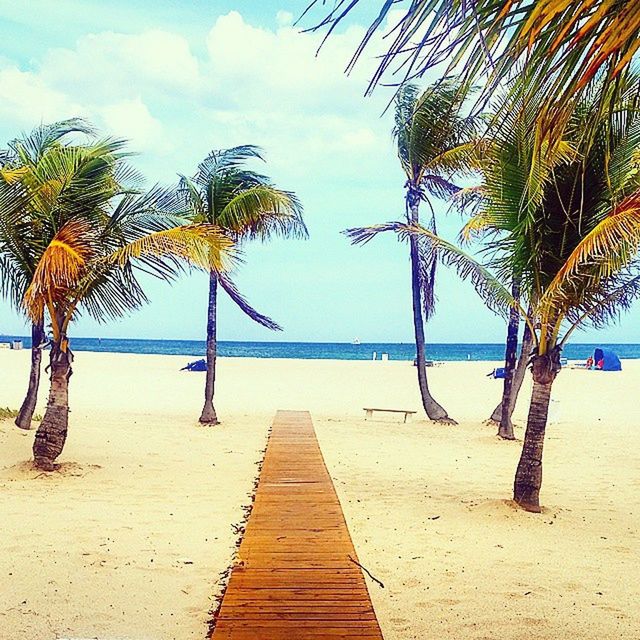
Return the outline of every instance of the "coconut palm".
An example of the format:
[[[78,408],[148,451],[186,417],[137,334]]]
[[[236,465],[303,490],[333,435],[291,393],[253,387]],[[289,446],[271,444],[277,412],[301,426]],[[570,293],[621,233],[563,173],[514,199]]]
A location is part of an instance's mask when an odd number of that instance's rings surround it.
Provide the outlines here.
[[[524,153],[522,167],[525,185],[540,184],[538,192],[525,191],[527,198],[520,202],[521,214],[514,228],[495,243],[494,272],[425,227],[396,223],[360,230],[352,235],[356,242],[365,242],[380,232],[388,231],[415,238],[438,250],[440,257],[456,268],[462,278],[470,278],[486,302],[495,307],[516,307],[528,325],[534,339],[534,349],[531,359],[533,387],[523,447],[514,482],[514,500],[526,510],[540,512],[539,494],[542,480],[542,455],[552,385],[560,369],[560,354],[567,341],[576,329],[588,323],[600,327],[617,318],[640,294],[640,262],[637,257],[640,244],[640,120],[637,79],[624,77],[625,87],[616,101],[613,121],[603,117],[600,104],[614,94],[605,83],[593,86],[577,105],[570,122],[570,138],[563,141],[564,150],[555,150],[562,158],[551,171],[544,171],[545,163],[538,164]],[[508,289],[508,279],[514,272],[520,275],[522,301],[515,300]],[[582,130],[600,113],[600,119],[592,140],[585,142]],[[504,211],[509,211],[509,190],[504,190]],[[537,175],[534,181],[528,175],[533,171]],[[482,220],[476,220],[476,227],[482,227]]]
[[[498,435],[504,439],[516,439],[513,430],[512,417],[526,373],[533,344],[530,328],[525,324],[522,336],[522,342],[518,356],[518,331],[521,318],[516,309],[512,308],[509,315],[505,348],[505,378],[501,398],[487,421],[498,425]]]
[[[35,270],[38,254],[33,248],[33,243],[26,241],[24,234],[30,231],[28,227],[12,224],[17,218],[2,214],[4,201],[15,207],[17,191],[12,184],[15,180],[16,172],[38,172],[38,164],[50,148],[63,145],[70,134],[91,133],[91,126],[78,118],[37,126],[33,131],[10,142],[7,150],[0,153],[0,272],[2,276],[0,293],[11,302],[16,310],[23,312],[22,301],[27,288]],[[41,369],[42,349],[45,343],[44,319],[40,318],[31,324],[31,365],[27,392],[15,421],[16,426],[25,429],[30,428],[37,400]],[[37,209],[41,203],[36,199],[29,199],[27,193],[23,203],[25,209],[31,207]]]
[[[209,270],[212,266],[223,271],[225,256],[231,249],[232,241],[211,225],[180,224],[178,200],[175,193],[156,187],[146,192],[139,190],[139,176],[126,162],[122,141],[102,140],[84,145],[57,145],[46,150],[35,170],[19,168],[8,178],[13,188],[11,197],[5,198],[3,216],[22,233],[21,239],[37,257],[35,269],[26,289],[22,303],[32,321],[40,321],[47,315],[51,325],[50,388],[46,411],[36,434],[33,447],[34,461],[38,467],[49,471],[62,451],[67,436],[69,404],[68,393],[73,357],[69,340],[69,326],[83,312],[100,321],[118,317],[139,307],[146,299],[136,275],[140,269],[163,278],[170,278],[183,260]],[[37,206],[24,205],[36,201]]]
[[[464,191],[470,192],[470,197],[458,197],[461,207],[472,205],[474,213],[461,232],[461,239],[463,243],[482,237],[485,242],[484,252],[504,254],[504,244],[520,227],[527,218],[537,214],[545,187],[555,168],[575,155],[568,141],[560,140],[554,145],[546,145],[542,153],[537,149],[535,132],[542,126],[540,121],[544,108],[546,97],[543,93],[514,92],[509,90],[501,92],[494,101],[494,112],[488,120],[491,124],[482,143],[481,161],[475,164],[476,171],[482,178],[482,184]],[[517,309],[512,307],[509,314],[505,350],[505,375],[502,398],[491,417],[498,423],[498,436],[511,440],[515,439],[511,418],[530,354],[532,343],[531,331],[525,326],[520,362],[516,365],[519,325],[520,318]],[[522,274],[518,265],[510,272],[511,264],[507,264],[501,271],[501,278],[511,281],[511,295],[519,302]]]
[[[476,120],[462,114],[465,93],[464,88],[455,80],[450,77],[421,93],[415,85],[402,86],[395,100],[395,121],[394,136],[396,140],[399,160],[406,177],[405,188],[405,214],[408,224],[418,224],[420,220],[420,204],[425,203],[428,208],[429,228],[436,234],[436,217],[431,198],[448,198],[460,190],[451,180],[454,173],[467,170],[475,151]],[[416,239],[410,237],[411,285],[418,382],[424,409],[430,420],[455,423],[431,394],[427,380],[424,325],[435,311],[435,281],[437,260],[434,252],[422,250]]]
[[[199,165],[196,173],[192,178],[181,176],[180,191],[186,202],[190,219],[194,224],[205,223],[214,225],[223,230],[226,236],[235,243],[242,244],[248,240],[257,239],[265,241],[275,236],[288,237],[307,237],[307,231],[302,218],[302,207],[294,194],[275,187],[267,177],[247,168],[246,162],[253,159],[263,160],[260,148],[250,145],[211,152]],[[199,420],[202,424],[219,424],[218,417],[213,403],[215,388],[217,344],[217,303],[218,285],[222,288],[247,316],[259,324],[273,330],[280,330],[279,325],[266,316],[256,311],[239,291],[229,276],[213,266],[209,271],[209,293],[208,297],[206,351],[207,368],[203,408]]]

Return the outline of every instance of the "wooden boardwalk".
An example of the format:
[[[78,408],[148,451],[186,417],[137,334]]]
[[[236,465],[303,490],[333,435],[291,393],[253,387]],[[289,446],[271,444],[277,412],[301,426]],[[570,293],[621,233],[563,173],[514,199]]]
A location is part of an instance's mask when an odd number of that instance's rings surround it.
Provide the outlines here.
[[[333,484],[325,465],[308,412],[279,411],[275,417],[261,473],[254,504],[216,623],[212,640],[291,640],[314,639],[383,640],[360,567],[351,560],[357,558]]]

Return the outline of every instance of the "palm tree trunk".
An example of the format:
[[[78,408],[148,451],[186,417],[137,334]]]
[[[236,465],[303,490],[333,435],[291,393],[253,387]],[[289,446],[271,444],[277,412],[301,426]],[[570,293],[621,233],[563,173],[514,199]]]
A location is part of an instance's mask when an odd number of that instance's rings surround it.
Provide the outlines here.
[[[542,482],[542,467],[543,447],[552,387],[554,381],[560,368],[559,360],[560,352],[557,348],[544,355],[534,357],[532,367],[534,382],[523,446],[514,481],[514,501],[528,511],[535,512],[541,512],[539,494]]]
[[[413,314],[419,389],[424,409],[427,415],[431,420],[450,424],[458,424],[449,417],[445,409],[434,399],[429,390],[426,369],[425,341],[421,291],[420,270],[420,258],[418,248],[418,241],[413,235],[410,239],[412,285]],[[418,204],[413,204],[410,208],[412,222],[418,222]]]
[[[533,342],[531,332],[528,325],[525,325],[520,353],[513,377],[512,385],[509,396],[509,418],[513,415],[521,387],[525,377],[530,357]],[[501,422],[503,405],[501,400],[494,410],[490,418],[491,421],[497,424]]]
[[[519,326],[520,318],[518,310],[513,306],[510,311],[507,333],[505,352],[505,375],[503,389],[503,394],[501,404],[501,413],[498,431],[498,435],[504,439],[515,440],[511,419],[510,402],[512,392],[517,355]],[[519,300],[520,294],[520,289],[519,282],[514,278],[512,286],[512,295],[515,300]]]
[[[27,393],[15,421],[16,426],[22,429],[29,430],[37,402],[41,368],[42,350],[42,346],[45,336],[43,323],[33,323],[31,330],[32,337],[31,356],[31,366]]]
[[[205,399],[203,409],[199,419],[200,423],[214,425],[219,423],[213,403],[215,388],[215,373],[217,349],[216,332],[217,296],[218,279],[214,271],[210,273],[209,297],[207,317],[207,336],[206,353],[207,367],[205,387]]]
[[[43,419],[36,432],[33,447],[34,462],[36,466],[46,471],[54,471],[54,462],[61,453],[67,437],[68,425],[69,402],[68,393],[69,380],[72,374],[71,364],[74,358],[68,348],[66,338],[52,344],[50,359],[50,388],[47,406]]]

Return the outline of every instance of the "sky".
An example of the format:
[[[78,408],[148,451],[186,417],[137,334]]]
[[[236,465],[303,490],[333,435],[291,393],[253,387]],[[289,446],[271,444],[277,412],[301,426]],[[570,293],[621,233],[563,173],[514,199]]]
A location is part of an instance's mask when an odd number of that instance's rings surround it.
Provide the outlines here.
[[[39,124],[77,115],[88,119],[106,133],[129,139],[135,165],[145,173],[149,183],[174,184],[178,174],[191,174],[210,150],[255,143],[264,149],[267,164],[256,168],[270,176],[279,187],[295,191],[303,203],[310,239],[247,244],[235,281],[254,306],[283,325],[284,331],[276,334],[249,321],[224,295],[220,302],[218,339],[226,340],[350,341],[357,337],[363,342],[408,342],[413,339],[408,248],[391,238],[378,238],[364,247],[352,247],[340,232],[346,228],[400,219],[403,213],[403,179],[391,136],[392,114],[385,110],[393,89],[381,86],[372,97],[363,97],[375,60],[365,57],[348,77],[343,71],[363,34],[368,15],[357,13],[317,52],[321,34],[303,32],[294,23],[307,4],[306,0],[189,0],[31,1],[22,3],[0,0],[0,145]],[[71,329],[72,335],[103,338],[202,339],[206,328],[207,277],[196,271],[170,286],[152,279],[143,279],[151,303],[120,321],[102,324],[81,316]],[[441,267],[438,276],[438,311],[427,327],[428,342],[502,342],[505,330],[504,321],[487,310],[469,285]],[[640,342],[640,306],[636,306],[618,325],[599,332],[589,330],[576,335],[574,342]],[[26,321],[0,300],[0,334],[26,334]],[[464,221],[443,202],[436,205],[442,235],[454,240]],[[319,10],[303,23],[308,26],[322,14]]]

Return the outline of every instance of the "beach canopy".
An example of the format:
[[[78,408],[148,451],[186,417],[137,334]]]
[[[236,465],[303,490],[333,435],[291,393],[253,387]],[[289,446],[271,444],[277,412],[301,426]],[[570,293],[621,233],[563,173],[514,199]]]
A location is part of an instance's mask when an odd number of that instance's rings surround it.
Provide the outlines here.
[[[599,347],[594,350],[593,359],[596,364],[602,361],[603,363],[602,370],[607,371],[621,371],[622,369],[620,360],[616,353],[608,349],[604,349]]]

